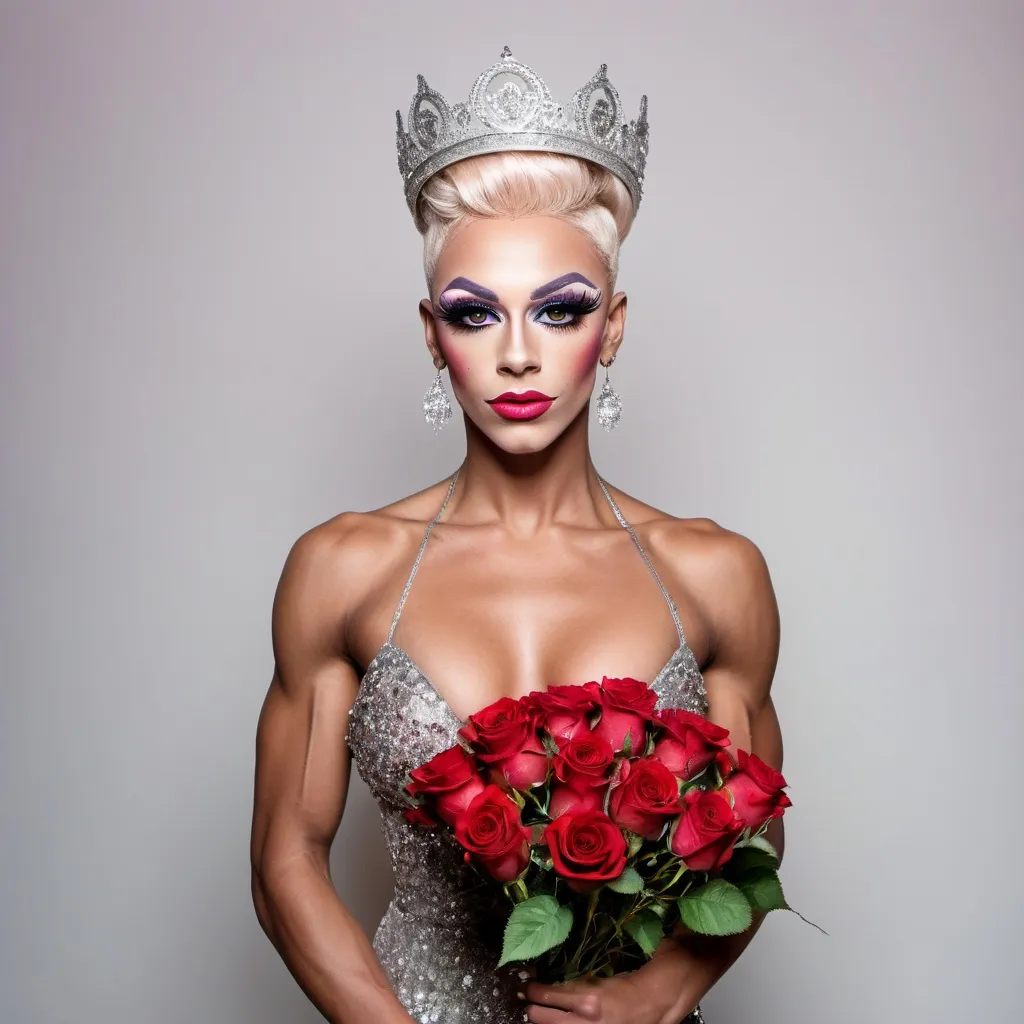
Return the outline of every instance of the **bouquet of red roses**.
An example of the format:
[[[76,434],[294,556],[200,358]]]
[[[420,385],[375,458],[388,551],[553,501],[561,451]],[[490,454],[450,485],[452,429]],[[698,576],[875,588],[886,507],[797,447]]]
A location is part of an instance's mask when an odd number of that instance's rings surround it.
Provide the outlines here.
[[[451,828],[469,863],[503,889],[511,904],[499,967],[511,961],[533,961],[539,977],[549,981],[614,974],[640,967],[679,921],[693,932],[711,935],[736,934],[751,927],[753,912],[787,908],[777,873],[778,855],[763,833],[790,803],[783,776],[754,755],[740,750],[735,761],[727,752],[729,731],[683,709],[656,709],[657,693],[641,680],[605,677],[600,684],[556,685],[518,699],[501,698],[472,716],[458,732],[459,742],[409,773],[407,819],[419,826]]]

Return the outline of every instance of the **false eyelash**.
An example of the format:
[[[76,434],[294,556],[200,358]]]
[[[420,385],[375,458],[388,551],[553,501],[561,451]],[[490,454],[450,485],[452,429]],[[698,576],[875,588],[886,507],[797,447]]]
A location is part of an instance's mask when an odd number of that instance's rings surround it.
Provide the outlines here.
[[[477,301],[457,300],[446,300],[442,297],[438,303],[438,314],[439,318],[457,328],[466,328],[472,330],[491,325],[486,324],[474,325],[465,324],[460,319],[469,312],[479,310],[489,313],[500,320],[499,314],[492,308]]]
[[[564,294],[546,302],[533,314],[535,319],[543,314],[545,310],[555,308],[564,309],[572,315],[573,319],[565,323],[546,322],[542,326],[559,330],[567,330],[578,329],[583,326],[583,318],[590,313],[595,311],[601,304],[602,296],[599,290],[596,294],[592,292],[581,292]]]
[[[546,308],[550,306],[583,307],[588,307],[588,311],[594,311],[601,303],[603,295],[600,289],[593,290],[588,288],[569,288],[546,298],[540,308]]]

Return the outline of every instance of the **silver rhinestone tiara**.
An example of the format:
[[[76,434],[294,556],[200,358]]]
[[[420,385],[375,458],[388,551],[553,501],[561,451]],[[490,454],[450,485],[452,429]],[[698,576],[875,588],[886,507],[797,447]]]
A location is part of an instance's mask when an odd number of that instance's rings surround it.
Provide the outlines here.
[[[417,197],[425,181],[435,172],[459,160],[481,154],[514,150],[542,150],[585,158],[610,170],[625,183],[631,194],[635,211],[640,204],[648,144],[647,96],[642,96],[638,118],[626,122],[617,91],[607,78],[607,65],[602,64],[596,74],[574,94],[566,107],[553,101],[547,85],[532,69],[512,57],[506,45],[500,59],[477,78],[467,101],[450,105],[418,75],[418,88],[408,112],[408,132],[403,127],[401,111],[396,111],[398,162],[409,207],[415,218]]]

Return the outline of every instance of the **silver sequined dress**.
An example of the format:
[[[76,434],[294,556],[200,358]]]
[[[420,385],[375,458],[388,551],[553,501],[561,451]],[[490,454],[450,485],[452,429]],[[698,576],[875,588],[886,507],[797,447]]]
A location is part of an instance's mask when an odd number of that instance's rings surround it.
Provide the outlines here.
[[[494,890],[505,901],[499,887],[487,885],[463,859],[461,848],[448,830],[424,829],[407,821],[401,812],[408,806],[401,793],[409,771],[458,742],[457,730],[463,725],[413,659],[393,642],[394,631],[430,534],[445,510],[459,474],[456,470],[440,510],[427,527],[384,644],[368,666],[352,709],[346,739],[358,772],[376,800],[395,878],[394,894],[373,937],[373,947],[401,1003],[415,1020],[427,1024],[510,1024],[526,1020],[523,1002],[514,994],[522,985],[517,974],[523,965],[492,966],[500,959],[502,919],[496,908],[508,913],[507,901],[489,905]],[[703,679],[693,654],[686,642],[676,607],[632,529],[601,480],[601,486],[621,525],[629,532],[668,603],[678,632],[679,646],[650,685],[658,694],[658,707],[680,707],[705,715],[707,705]],[[699,1008],[685,1019],[685,1024],[702,1024]]]

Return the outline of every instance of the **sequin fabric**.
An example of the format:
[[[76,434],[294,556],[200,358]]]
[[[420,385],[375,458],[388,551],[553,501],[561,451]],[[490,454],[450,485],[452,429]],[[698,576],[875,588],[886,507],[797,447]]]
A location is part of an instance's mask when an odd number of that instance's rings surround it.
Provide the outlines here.
[[[491,885],[463,860],[461,849],[450,831],[417,827],[401,815],[407,805],[401,792],[411,770],[458,742],[457,731],[463,724],[408,654],[390,639],[429,534],[429,526],[387,640],[369,665],[350,713],[346,740],[358,772],[378,805],[381,825],[395,879],[394,893],[371,942],[397,996],[413,1019],[424,1024],[511,1024],[527,1020],[523,1002],[516,997],[521,964],[495,968],[500,956],[502,932],[509,908],[500,887]],[[703,677],[682,633],[675,608],[663,587],[679,631],[680,645],[650,685],[658,693],[657,707],[680,707],[705,715],[707,706]],[[699,1008],[684,1019],[686,1024],[704,1024]]]

